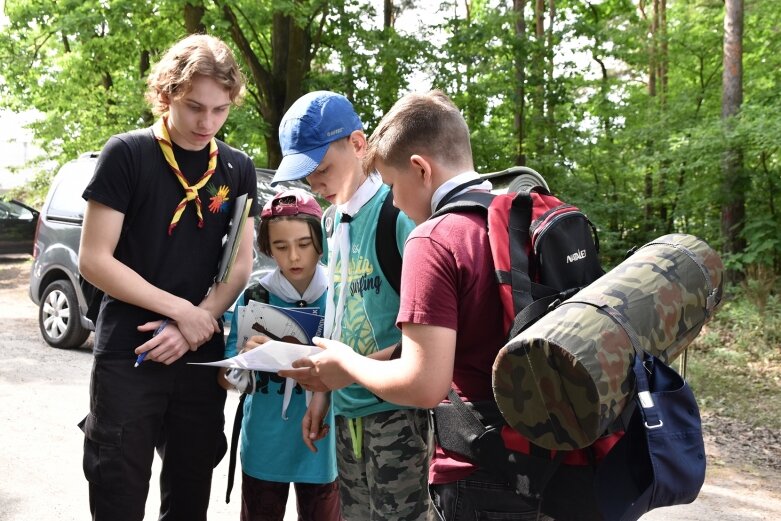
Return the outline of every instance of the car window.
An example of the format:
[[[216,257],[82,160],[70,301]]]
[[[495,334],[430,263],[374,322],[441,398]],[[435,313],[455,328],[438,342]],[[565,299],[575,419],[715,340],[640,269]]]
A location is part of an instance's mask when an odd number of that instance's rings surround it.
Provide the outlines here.
[[[4,201],[0,200],[0,218],[4,219],[25,220],[33,220],[33,213],[28,209],[11,201]]]
[[[68,219],[82,219],[86,208],[86,202],[82,197],[83,192],[93,175],[95,163],[91,162],[79,161],[65,164],[58,174],[48,209],[48,215]]]

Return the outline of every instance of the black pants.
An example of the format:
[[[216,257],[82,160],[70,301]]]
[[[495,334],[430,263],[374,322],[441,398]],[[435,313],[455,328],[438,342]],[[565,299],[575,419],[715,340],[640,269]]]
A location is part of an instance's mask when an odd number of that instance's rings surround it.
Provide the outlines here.
[[[522,521],[553,521],[550,517],[539,513],[536,502],[515,493],[506,481],[483,470],[479,470],[465,479],[455,482],[430,486],[430,493],[440,519],[447,521],[513,520]]]
[[[80,425],[85,434],[84,451],[84,472],[89,484],[90,510],[94,521],[134,521],[143,519],[155,448],[163,461],[160,480],[161,501],[160,521],[206,521],[213,469],[223,456],[227,445],[223,433],[225,392],[217,383],[217,371],[215,367],[186,365],[188,361],[209,361],[218,358],[204,353],[189,353],[170,366],[148,361],[135,368],[133,358],[111,359],[96,357],[92,369],[90,413]]]

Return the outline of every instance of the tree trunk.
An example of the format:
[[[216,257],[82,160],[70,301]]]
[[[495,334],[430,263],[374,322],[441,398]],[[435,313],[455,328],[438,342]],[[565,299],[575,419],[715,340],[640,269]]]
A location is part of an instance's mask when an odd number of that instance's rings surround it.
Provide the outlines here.
[[[205,33],[206,29],[202,21],[205,11],[205,9],[202,3],[195,3],[187,2],[184,6],[184,17],[185,27],[188,34],[196,34]]]
[[[525,72],[526,62],[526,27],[524,15],[524,11],[526,0],[513,0],[513,12],[515,19],[515,40],[516,38],[514,65],[515,63],[515,77],[516,81],[515,90],[514,128],[516,137],[516,153],[515,164],[521,166],[526,166],[526,158],[524,142],[525,138],[525,86],[526,76]]]
[[[654,102],[657,95],[657,51],[656,44],[658,24],[658,0],[653,0],[650,21],[644,10],[645,8],[645,2],[641,0],[639,7],[643,16],[649,23],[648,62],[648,69],[647,92],[652,101],[651,106],[655,106]],[[646,152],[649,158],[648,165],[644,177],[644,215],[643,228],[646,238],[654,232],[654,185],[652,160],[654,153],[653,142],[649,139],[646,143]]]
[[[396,56],[392,49],[393,43],[396,39],[394,26],[395,18],[395,9],[392,0],[384,0],[383,23],[383,31],[384,44],[380,47],[378,58],[381,67],[379,81],[382,88],[378,94],[380,108],[383,113],[387,112],[397,100],[400,87],[399,69]]]
[[[342,53],[341,61],[343,69],[343,74],[345,78],[344,89],[343,94],[350,100],[355,100],[355,54],[351,52]],[[338,2],[337,9],[339,24],[342,35],[349,34],[352,30],[351,22],[346,13],[344,2]]]
[[[556,11],[556,7],[555,0],[549,0],[549,15],[546,46],[546,59],[547,63],[546,78],[546,105],[545,109],[548,143],[549,141],[549,152],[553,153],[557,141],[555,122],[555,106],[556,104],[554,82],[554,57],[555,51],[554,26]]]
[[[393,1],[391,0],[384,0],[384,5],[383,9],[384,17],[384,28],[389,28],[394,26],[395,19]]]
[[[658,63],[658,72],[660,96],[660,105],[662,108],[666,107],[668,90],[668,73],[669,57],[667,35],[667,27],[666,6],[667,0],[657,0],[659,13],[657,18],[658,22],[658,46],[659,50]]]
[[[731,142],[731,137],[742,103],[742,48],[744,7],[743,0],[725,0],[723,59],[723,75],[722,118],[724,130],[727,134],[727,148],[722,155],[722,198],[721,223],[725,254],[734,254],[744,252],[746,244],[742,236],[745,214],[745,192],[749,183],[743,171],[742,149]],[[734,283],[741,279],[742,275],[733,270],[727,270],[727,280]]]
[[[544,155],[545,149],[545,90],[544,85],[546,66],[545,39],[544,21],[545,9],[545,0],[536,0],[534,12],[535,22],[535,31],[536,47],[537,51],[534,56],[535,62],[533,66],[535,73],[536,85],[535,87],[533,120],[534,124],[533,131],[535,138],[535,154],[538,156]]]
[[[304,94],[304,80],[310,70],[312,58],[316,52],[324,21],[324,15],[320,21],[320,27],[315,31],[311,26],[300,27],[292,17],[278,10],[273,14],[270,50],[263,41],[256,44],[260,49],[265,61],[261,61],[244,31],[230,3],[224,2],[222,6],[223,17],[229,23],[231,37],[239,50],[249,71],[249,79],[254,90],[253,96],[258,112],[268,125],[268,130],[265,136],[267,161],[267,167],[274,168],[278,166],[282,157],[278,136],[278,128],[284,114],[293,102]],[[309,21],[314,21],[328,2],[324,2],[319,6],[315,6]]]
[[[661,116],[665,117],[667,105],[668,73],[668,54],[666,16],[666,0],[655,0],[655,10],[659,11],[656,17],[658,25],[657,30],[658,53],[657,58],[657,75],[659,86],[658,90],[659,96],[659,108]],[[664,227],[668,221],[667,178],[670,168],[670,160],[662,160],[660,165],[657,182],[657,214],[659,227]]]

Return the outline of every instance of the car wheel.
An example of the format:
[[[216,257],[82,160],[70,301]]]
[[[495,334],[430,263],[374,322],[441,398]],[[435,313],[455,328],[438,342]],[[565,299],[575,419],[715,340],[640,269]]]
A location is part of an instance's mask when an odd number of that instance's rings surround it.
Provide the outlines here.
[[[79,314],[79,306],[75,291],[69,281],[63,280],[57,280],[48,285],[43,293],[39,309],[39,325],[43,338],[49,345],[59,348],[70,348],[82,346],[91,332],[82,326]]]

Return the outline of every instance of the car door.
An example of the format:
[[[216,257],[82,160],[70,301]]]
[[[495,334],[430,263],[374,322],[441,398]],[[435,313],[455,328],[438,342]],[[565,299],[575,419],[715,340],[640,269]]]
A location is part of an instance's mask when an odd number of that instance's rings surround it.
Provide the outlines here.
[[[0,254],[32,254],[34,241],[35,230],[38,218],[38,212],[33,209],[13,200],[0,200]]]

